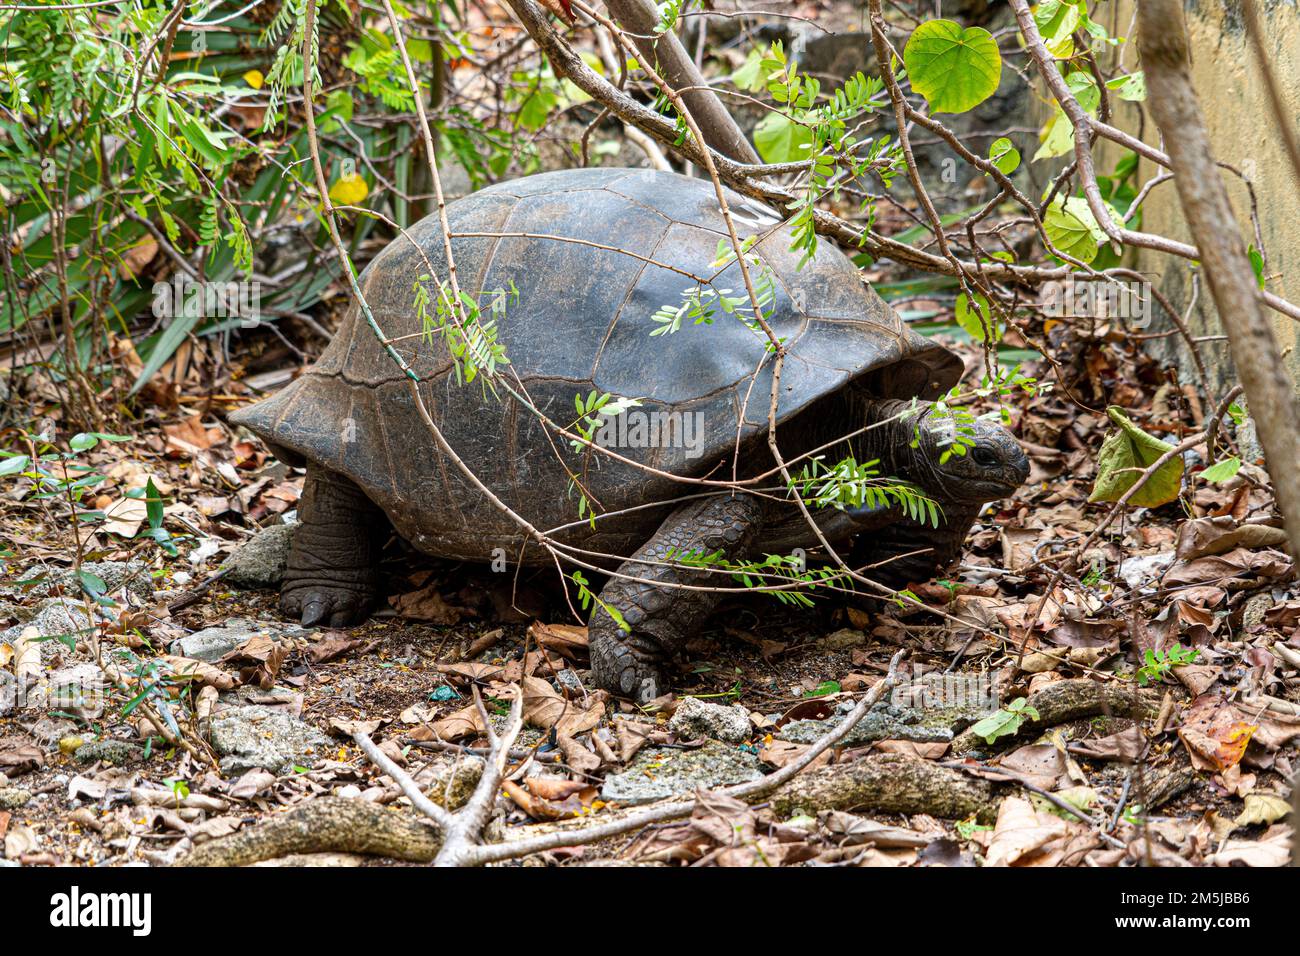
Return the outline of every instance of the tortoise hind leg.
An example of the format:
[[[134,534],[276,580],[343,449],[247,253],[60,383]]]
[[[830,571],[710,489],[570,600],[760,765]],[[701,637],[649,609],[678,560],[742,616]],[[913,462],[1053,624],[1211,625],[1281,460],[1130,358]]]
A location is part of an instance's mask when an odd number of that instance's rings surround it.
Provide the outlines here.
[[[740,558],[758,536],[761,517],[759,501],[751,496],[708,497],[684,504],[671,513],[650,541],[619,567],[618,574],[603,589],[589,624],[589,644],[593,676],[598,686],[645,703],[665,691],[661,668],[667,656],[681,649],[719,599],[718,593],[674,588],[674,584],[727,587],[731,580],[725,575],[649,562],[673,562],[670,556],[721,551],[726,558]],[[611,606],[622,615],[631,632],[623,632],[604,607]],[[639,578],[657,583],[650,584],[628,578]]]
[[[303,627],[324,623],[331,627],[343,627],[364,621],[379,595],[378,559],[389,525],[386,516],[349,478],[310,463],[299,511],[301,523],[295,533],[281,592],[280,609],[287,616],[300,619]]]

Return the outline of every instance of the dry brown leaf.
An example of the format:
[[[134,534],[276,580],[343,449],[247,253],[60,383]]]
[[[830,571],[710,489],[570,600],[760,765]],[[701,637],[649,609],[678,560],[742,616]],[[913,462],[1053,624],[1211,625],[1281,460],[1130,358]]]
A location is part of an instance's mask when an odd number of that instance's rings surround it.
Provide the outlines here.
[[[345,637],[335,635],[327,638],[309,647],[306,652],[308,659],[317,664],[325,663],[341,657],[365,643],[365,639],[349,639]]]
[[[484,733],[486,729],[481,720],[476,706],[472,704],[434,722],[430,727],[439,740],[454,741],[467,737]]]
[[[1293,565],[1284,553],[1272,550],[1252,551],[1244,547],[1222,554],[1197,558],[1181,565],[1176,566],[1165,575],[1162,583],[1170,589],[1187,585],[1219,585],[1233,580],[1276,579],[1290,575]]]
[[[185,680],[213,687],[220,691],[229,690],[235,687],[238,682],[234,676],[210,663],[177,655],[162,655],[160,659],[170,667],[176,680]]]
[[[446,602],[439,591],[437,585],[432,583],[418,590],[390,597],[389,601],[394,610],[404,619],[443,625],[452,625],[458,623],[466,613],[465,609],[453,606]]]
[[[540,646],[547,648],[571,660],[578,661],[586,660],[588,653],[588,628],[563,624],[544,624],[538,621],[529,628],[528,633]]]
[[[1194,519],[1187,521],[1179,528],[1176,549],[1177,558],[1186,561],[1205,556],[1221,554],[1239,547],[1250,549],[1266,547],[1270,548],[1283,546],[1287,539],[1284,529],[1256,523],[1241,523],[1230,516]]]
[[[1016,797],[1007,797],[1002,802],[986,857],[985,866],[1001,866],[1024,865],[1035,855],[1041,853],[1051,844],[1067,836],[1068,832],[1066,821],[1051,814],[1036,812],[1029,801]]]

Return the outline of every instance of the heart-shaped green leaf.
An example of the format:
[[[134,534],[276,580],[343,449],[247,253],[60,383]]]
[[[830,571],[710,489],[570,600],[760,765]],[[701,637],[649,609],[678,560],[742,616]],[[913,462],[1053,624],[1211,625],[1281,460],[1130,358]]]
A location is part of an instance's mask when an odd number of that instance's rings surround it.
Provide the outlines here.
[[[989,151],[989,159],[996,168],[1005,175],[1009,175],[1019,166],[1021,159],[1020,154],[1009,138],[1004,137],[998,139],[991,144]]]
[[[904,63],[914,90],[924,96],[932,113],[960,113],[970,110],[993,94],[998,89],[1001,73],[1001,59],[996,42],[988,31],[978,27],[963,28],[952,20],[929,20],[914,31],[904,50]]]

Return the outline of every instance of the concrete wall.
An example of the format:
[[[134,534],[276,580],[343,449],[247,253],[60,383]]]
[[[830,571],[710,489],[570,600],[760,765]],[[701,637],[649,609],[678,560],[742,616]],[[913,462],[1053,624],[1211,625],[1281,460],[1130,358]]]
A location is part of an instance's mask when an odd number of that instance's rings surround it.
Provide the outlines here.
[[[1239,0],[1187,0],[1185,7],[1193,54],[1193,78],[1206,118],[1216,158],[1237,168],[1252,182],[1257,222],[1252,224],[1250,191],[1239,176],[1223,172],[1246,241],[1264,249],[1268,289],[1294,302],[1300,302],[1300,184],[1285,153],[1244,28]],[[1292,124],[1300,123],[1300,15],[1295,0],[1264,0],[1262,14],[1269,58],[1281,84]],[[1182,311],[1190,299],[1192,270],[1186,261],[1140,251],[1135,262]],[[1173,182],[1158,185],[1143,205],[1142,229],[1189,241]],[[1112,36],[1128,37],[1124,66],[1131,72],[1137,60],[1132,0],[1104,4],[1101,13]],[[1274,320],[1275,337],[1300,390],[1300,322],[1279,315]],[[1234,379],[1225,341],[1202,343],[1201,352],[1217,385]],[[1204,281],[1190,321],[1195,335],[1220,335],[1221,331]],[[1145,130],[1133,106],[1120,102],[1116,123],[1156,145],[1160,138],[1148,119]],[[1177,358],[1189,377],[1195,369],[1176,353],[1177,337],[1152,342],[1165,357]],[[1143,183],[1156,173],[1155,165],[1143,159],[1139,170]],[[1102,150],[1101,172],[1113,165],[1117,153]]]

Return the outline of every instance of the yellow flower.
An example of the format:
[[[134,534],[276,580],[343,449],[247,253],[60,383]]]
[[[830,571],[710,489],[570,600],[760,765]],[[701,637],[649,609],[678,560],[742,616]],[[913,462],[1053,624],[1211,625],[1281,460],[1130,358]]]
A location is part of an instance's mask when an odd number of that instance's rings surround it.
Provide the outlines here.
[[[356,205],[362,202],[368,195],[368,187],[365,181],[360,175],[353,173],[352,175],[340,177],[331,187],[329,191],[329,196],[332,201],[341,205]]]

